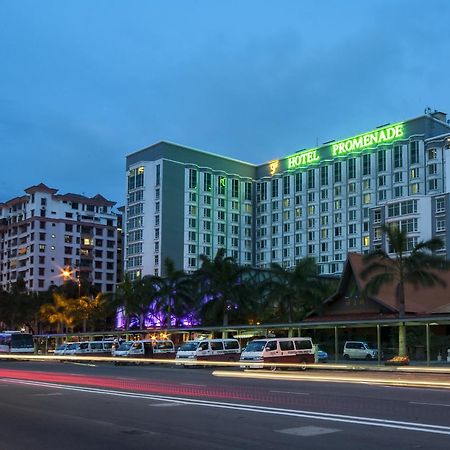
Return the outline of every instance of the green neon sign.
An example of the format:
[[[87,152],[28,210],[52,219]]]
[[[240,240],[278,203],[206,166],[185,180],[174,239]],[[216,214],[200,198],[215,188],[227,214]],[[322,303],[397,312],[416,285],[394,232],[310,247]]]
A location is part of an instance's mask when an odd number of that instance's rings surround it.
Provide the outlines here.
[[[288,169],[294,169],[302,166],[306,166],[318,162],[321,158],[317,153],[317,149],[313,149],[311,150],[303,151],[289,157],[288,158]]]
[[[382,128],[368,133],[363,134],[332,144],[331,156],[337,156],[361,150],[372,146],[391,142],[404,136],[404,127],[402,123]]]
[[[406,133],[406,129],[404,123],[398,123],[393,125],[389,125],[370,132],[361,134],[354,137],[333,143],[319,148],[315,148],[302,151],[289,156],[282,160],[272,161],[269,165],[269,171],[270,175],[274,175],[281,170],[294,170],[298,168],[316,164],[323,160],[329,160],[355,152],[359,152],[368,148],[383,144],[391,143],[404,137]]]

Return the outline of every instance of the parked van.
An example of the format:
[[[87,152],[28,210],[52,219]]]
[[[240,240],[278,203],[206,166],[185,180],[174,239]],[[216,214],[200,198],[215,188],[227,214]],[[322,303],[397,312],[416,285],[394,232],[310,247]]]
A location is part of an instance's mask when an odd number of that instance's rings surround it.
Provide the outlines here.
[[[360,359],[373,360],[378,359],[378,350],[370,345],[364,341],[348,341],[344,343],[343,355],[344,359]]]
[[[80,342],[74,350],[73,354],[77,356],[111,356],[112,349],[113,343],[112,341],[88,341],[84,342]]]
[[[260,365],[256,364],[247,365],[243,364],[240,368],[265,368],[264,364],[277,363],[306,364],[315,362],[315,348],[310,337],[294,337],[292,338],[276,338],[258,339],[250,342],[242,352],[240,360],[241,363],[263,363]]]
[[[241,350],[239,342],[237,339],[203,339],[205,340],[187,341],[181,346],[176,355],[176,360],[181,364],[189,363],[191,361],[214,361],[235,362],[239,361]]]
[[[76,351],[79,347],[81,343],[71,342],[67,342],[69,343],[64,343],[60,345],[55,349],[54,354],[56,356],[67,356],[74,355]]]
[[[54,354],[56,356],[60,356],[65,355],[65,350],[66,352],[68,345],[69,347],[69,343],[64,343],[60,345],[55,349]]]
[[[175,358],[175,348],[174,343],[170,340],[140,340],[138,341],[130,341],[124,342],[113,352],[113,356],[118,357],[144,358],[165,359],[171,359]]]

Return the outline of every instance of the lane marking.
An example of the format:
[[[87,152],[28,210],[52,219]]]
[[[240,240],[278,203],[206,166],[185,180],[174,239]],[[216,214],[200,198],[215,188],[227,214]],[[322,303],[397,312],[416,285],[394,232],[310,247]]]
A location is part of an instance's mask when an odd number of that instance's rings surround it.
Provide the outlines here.
[[[289,391],[275,390],[271,390],[268,392],[275,393],[291,394],[296,395],[310,395],[310,393],[297,392]]]
[[[343,431],[339,429],[311,426],[303,426],[305,427],[291,428],[280,430],[275,430],[276,432],[293,435],[298,436],[307,437],[316,436],[320,435],[333,433]]]
[[[170,407],[183,406],[183,404],[181,403],[156,403],[152,404],[149,404],[149,406],[156,407]]]
[[[433,403],[419,402],[408,402],[411,404],[423,405],[432,406],[437,406],[450,407],[450,404]]]
[[[316,412],[250,405],[234,403],[217,402],[197,399],[192,399],[180,397],[164,396],[152,394],[143,394],[124,391],[119,391],[94,388],[88,388],[71,385],[60,385],[52,383],[30,381],[10,378],[11,379],[2,378],[0,382],[35,386],[79,392],[98,394],[120,397],[140,399],[146,399],[159,400],[165,402],[177,403],[189,405],[202,406],[222,409],[243,411],[292,417],[296,417],[319,420],[353,424],[354,425],[365,425],[385,428],[406,430],[438,434],[450,435],[450,426],[445,426],[401,421],[327,413]]]
[[[43,396],[41,397],[48,396],[61,396],[64,394],[60,393],[42,393],[40,394],[31,394],[34,396]]]

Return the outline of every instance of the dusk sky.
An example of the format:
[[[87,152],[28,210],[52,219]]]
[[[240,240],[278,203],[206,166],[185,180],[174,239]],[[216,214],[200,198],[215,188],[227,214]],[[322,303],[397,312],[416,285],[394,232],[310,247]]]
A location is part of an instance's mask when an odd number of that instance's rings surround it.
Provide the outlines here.
[[[450,1],[342,1],[187,0],[177,1],[50,0],[28,1],[0,0],[0,147],[1,157],[0,202],[22,194],[25,188],[42,182],[64,193],[71,192],[92,196],[98,193],[122,205],[125,197],[125,155],[161,140],[165,140],[257,164],[334,139],[349,137],[386,123],[409,119],[423,114],[426,107],[450,113],[450,38],[447,30],[450,11]]]

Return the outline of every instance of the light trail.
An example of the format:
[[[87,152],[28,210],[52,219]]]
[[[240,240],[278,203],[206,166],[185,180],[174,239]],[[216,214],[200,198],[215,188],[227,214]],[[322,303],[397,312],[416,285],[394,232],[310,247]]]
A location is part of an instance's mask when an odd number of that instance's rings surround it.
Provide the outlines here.
[[[279,408],[249,405],[236,403],[229,403],[186,398],[135,393],[123,391],[108,390],[95,388],[88,388],[70,385],[64,385],[16,379],[5,379],[0,381],[6,383],[19,384],[86,393],[137,399],[154,400],[185,405],[206,407],[255,413],[276,415],[335,422],[346,423],[353,425],[362,425],[393,429],[404,430],[437,434],[450,435],[450,427],[423,423],[419,423],[346,415]]]
[[[383,377],[382,374],[377,374],[377,378],[364,376],[360,377],[353,373],[349,376],[342,375],[336,376],[324,376],[316,374],[305,374],[299,373],[285,374],[269,372],[255,371],[251,371],[239,372],[214,370],[213,376],[221,377],[236,378],[259,379],[295,381],[325,382],[346,383],[366,384],[387,385],[403,387],[412,387],[431,388],[450,389],[450,382],[440,381],[400,380]]]
[[[199,366],[202,367],[236,367],[260,368],[262,365],[266,370],[274,369],[294,369],[300,371],[307,369],[311,369],[325,371],[330,371],[341,370],[351,372],[379,372],[394,373],[398,372],[405,373],[421,373],[450,374],[450,367],[397,366],[387,366],[371,365],[319,363],[309,364],[267,363],[255,362],[247,361],[243,362],[205,361],[182,361],[174,359],[141,358],[102,356],[92,356],[88,355],[78,356],[60,356],[48,355],[0,354],[0,360],[44,361],[65,361],[78,363],[99,362],[110,362],[124,364],[150,364],[173,365],[189,367]]]

